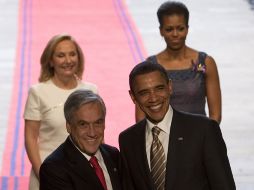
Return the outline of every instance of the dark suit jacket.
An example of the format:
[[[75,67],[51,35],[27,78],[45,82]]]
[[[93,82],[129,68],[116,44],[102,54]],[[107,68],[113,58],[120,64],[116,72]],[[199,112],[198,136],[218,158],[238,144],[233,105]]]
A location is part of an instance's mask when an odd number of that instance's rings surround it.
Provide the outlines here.
[[[227,155],[226,147],[218,123],[203,116],[187,114],[173,110],[173,115],[170,133],[167,159],[165,189],[168,190],[235,190],[235,185]],[[122,172],[123,188],[127,190],[155,190],[151,177],[145,147],[145,140],[146,120],[143,120],[121,133],[119,137],[119,141],[122,166]]]
[[[43,190],[104,190],[99,180],[89,162],[77,149],[70,140],[68,137],[65,142],[61,145],[50,155],[46,159],[41,166],[40,171],[40,189]],[[114,190],[119,190],[121,185],[120,184],[120,178],[118,170],[119,156],[119,151],[114,147],[104,144],[100,146],[100,150],[111,179],[112,186]]]

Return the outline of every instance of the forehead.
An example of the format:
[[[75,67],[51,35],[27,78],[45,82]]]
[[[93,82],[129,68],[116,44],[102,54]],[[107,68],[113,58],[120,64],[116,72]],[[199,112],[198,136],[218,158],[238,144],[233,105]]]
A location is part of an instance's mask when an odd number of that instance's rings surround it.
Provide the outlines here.
[[[64,40],[60,42],[56,45],[55,50],[57,51],[65,49],[76,49],[76,47],[73,41],[69,40]]]
[[[93,120],[95,120],[101,117],[103,117],[103,110],[102,105],[97,101],[93,101],[95,102],[91,102],[81,105],[74,114],[76,117],[76,119],[80,119],[88,121]]]
[[[167,82],[160,72],[158,71],[154,71],[149,73],[139,75],[135,77],[134,82],[134,89],[139,90],[147,88],[152,88],[158,85],[165,84],[167,84]]]
[[[185,24],[186,21],[184,15],[182,14],[174,14],[170,15],[164,15],[162,19],[163,24]]]

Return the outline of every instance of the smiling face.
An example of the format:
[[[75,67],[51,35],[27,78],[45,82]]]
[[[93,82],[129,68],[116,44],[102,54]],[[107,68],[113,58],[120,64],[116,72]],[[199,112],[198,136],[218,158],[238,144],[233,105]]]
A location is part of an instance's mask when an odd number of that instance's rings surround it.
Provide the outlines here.
[[[59,42],[55,48],[51,61],[51,65],[54,69],[54,75],[56,75],[59,77],[73,77],[73,76],[77,71],[79,60],[77,49],[74,43],[70,40],[64,40],[60,42]]]
[[[137,75],[134,80],[133,90],[129,92],[134,103],[140,107],[145,114],[147,118],[148,119],[155,124],[161,121],[164,117],[169,108],[170,96],[172,88],[171,87],[171,82],[167,83],[167,82],[163,76],[161,75],[159,71],[155,71],[145,74]]]
[[[186,26],[186,22],[184,16],[182,15],[174,14],[172,15],[167,15],[163,17],[162,22],[162,27],[161,25],[160,30],[161,36],[163,36],[167,45],[167,49],[168,48],[172,50],[178,50],[185,46],[185,43],[186,37],[188,33],[188,27]]]
[[[75,113],[73,118],[71,124],[67,123],[67,130],[76,146],[83,152],[89,155],[91,155],[95,154],[103,140],[104,136],[105,122],[105,115],[99,102],[91,102],[81,106]]]

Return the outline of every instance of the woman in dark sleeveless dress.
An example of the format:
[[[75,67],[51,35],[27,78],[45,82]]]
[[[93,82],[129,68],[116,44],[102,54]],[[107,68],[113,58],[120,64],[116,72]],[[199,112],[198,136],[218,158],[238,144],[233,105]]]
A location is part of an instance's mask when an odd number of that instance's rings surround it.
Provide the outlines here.
[[[209,117],[220,123],[221,119],[221,95],[219,77],[216,64],[212,57],[203,52],[199,52],[185,45],[186,37],[188,33],[188,28],[189,12],[185,5],[179,2],[166,1],[168,2],[163,3],[158,10],[157,14],[160,25],[160,33],[166,43],[166,49],[156,55],[150,57],[147,59],[156,64],[160,64],[168,71],[168,75],[173,83],[173,93],[170,100],[172,107],[178,110],[192,113],[206,115],[205,108],[206,100],[208,104]],[[142,112],[139,108],[136,108],[136,121],[142,120],[144,116]]]

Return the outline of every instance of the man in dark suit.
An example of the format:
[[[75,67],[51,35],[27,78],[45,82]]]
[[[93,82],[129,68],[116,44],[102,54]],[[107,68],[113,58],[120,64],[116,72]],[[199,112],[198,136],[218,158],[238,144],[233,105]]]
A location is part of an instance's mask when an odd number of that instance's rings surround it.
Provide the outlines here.
[[[64,106],[64,112],[66,120],[66,126],[69,136],[64,143],[57,148],[52,154],[47,157],[41,166],[40,171],[40,189],[43,190],[111,190],[120,190],[120,179],[118,171],[119,155],[119,151],[114,147],[102,143],[104,138],[106,108],[104,103],[100,96],[88,90],[75,90],[68,98]]]
[[[196,115],[180,112],[170,106],[171,82],[168,78],[167,73],[161,65],[151,63],[146,61],[135,66],[129,75],[130,95],[134,103],[142,109],[147,118],[122,132],[119,137],[120,152],[121,156],[123,188],[127,190],[200,190],[235,190],[235,185],[227,155],[226,147],[218,123],[206,117],[200,115]]]

